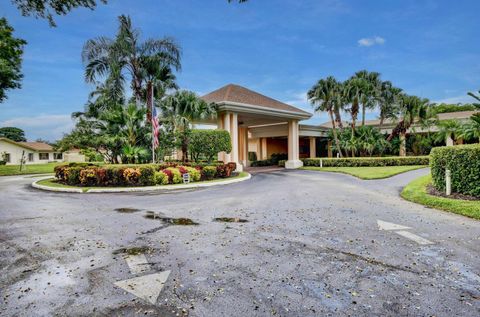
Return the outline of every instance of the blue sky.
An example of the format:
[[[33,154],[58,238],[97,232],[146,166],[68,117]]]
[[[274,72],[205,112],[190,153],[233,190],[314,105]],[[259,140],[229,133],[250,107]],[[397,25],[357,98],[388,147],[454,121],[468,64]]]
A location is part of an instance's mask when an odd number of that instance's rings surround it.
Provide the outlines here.
[[[177,75],[180,87],[203,94],[229,83],[236,83],[312,112],[311,108],[305,98],[306,91],[320,78],[332,75],[343,81],[360,68],[380,72],[384,80],[389,80],[409,93],[428,98],[433,101],[460,102],[472,101],[465,92],[480,90],[480,44],[478,40],[480,0],[439,1],[415,0],[382,1],[330,0],[251,0],[244,4],[227,4],[226,0],[158,0],[154,1],[132,0],[110,0],[108,5],[101,5],[94,11],[78,9],[63,17],[56,17],[57,27],[51,29],[46,21],[21,16],[9,0],[0,2],[0,15],[5,16],[16,30],[15,34],[28,41],[24,56],[23,71],[25,75],[22,89],[9,92],[9,100],[0,105],[0,126],[17,126],[24,129],[29,139],[43,138],[51,140],[58,139],[73,126],[70,116],[71,112],[81,110],[92,87],[85,83],[83,77],[84,70],[80,56],[85,40],[102,35],[114,37],[117,26],[116,16],[127,13],[145,37],[162,37],[166,35],[174,37],[182,47],[182,71]],[[326,121],[326,115],[315,114],[307,123],[316,124]],[[369,113],[371,119],[376,113]]]

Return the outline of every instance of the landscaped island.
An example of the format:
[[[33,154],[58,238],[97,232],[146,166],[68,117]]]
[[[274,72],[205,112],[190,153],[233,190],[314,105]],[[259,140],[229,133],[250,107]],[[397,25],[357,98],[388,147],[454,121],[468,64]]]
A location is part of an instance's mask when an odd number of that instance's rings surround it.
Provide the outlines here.
[[[73,186],[96,187],[131,187],[178,184],[186,182],[191,182],[208,181],[217,178],[227,178],[238,175],[234,172],[236,168],[236,163],[229,163],[225,164],[220,162],[212,163],[188,163],[166,162],[168,163],[156,164],[120,165],[105,165],[101,166],[93,164],[76,164],[60,165],[55,168],[56,183]]]

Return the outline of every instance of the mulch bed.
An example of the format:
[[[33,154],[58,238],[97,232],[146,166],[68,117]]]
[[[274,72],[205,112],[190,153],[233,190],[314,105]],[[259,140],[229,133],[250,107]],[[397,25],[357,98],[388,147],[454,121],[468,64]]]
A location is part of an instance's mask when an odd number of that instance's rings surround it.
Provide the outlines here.
[[[480,197],[471,196],[459,193],[453,193],[449,196],[448,196],[443,192],[439,191],[433,187],[433,185],[429,184],[431,185],[428,185],[426,190],[428,194],[441,197],[453,199],[464,200],[479,201]]]

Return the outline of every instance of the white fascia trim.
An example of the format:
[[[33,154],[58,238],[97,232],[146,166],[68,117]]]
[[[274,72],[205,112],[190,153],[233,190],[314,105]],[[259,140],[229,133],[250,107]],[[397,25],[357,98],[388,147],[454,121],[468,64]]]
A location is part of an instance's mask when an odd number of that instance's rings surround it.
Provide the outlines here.
[[[242,103],[226,101],[221,102],[217,102],[220,111],[224,111],[245,112],[246,109],[251,110],[248,112],[252,113],[266,115],[270,115],[275,114],[275,116],[301,120],[308,119],[313,116],[309,112],[308,114],[304,114],[297,112],[284,110],[280,110],[271,108],[254,105]]]

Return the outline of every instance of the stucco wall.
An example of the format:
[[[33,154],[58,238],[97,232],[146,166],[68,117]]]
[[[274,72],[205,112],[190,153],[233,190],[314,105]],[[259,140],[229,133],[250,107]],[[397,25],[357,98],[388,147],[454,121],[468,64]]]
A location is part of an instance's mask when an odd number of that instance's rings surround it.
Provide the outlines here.
[[[268,138],[267,141],[267,155],[269,159],[271,155],[275,153],[282,153],[287,154],[288,152],[288,142],[287,138],[278,138],[280,139],[272,138]]]

